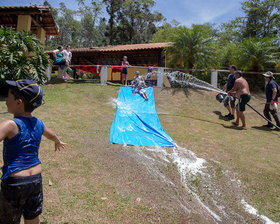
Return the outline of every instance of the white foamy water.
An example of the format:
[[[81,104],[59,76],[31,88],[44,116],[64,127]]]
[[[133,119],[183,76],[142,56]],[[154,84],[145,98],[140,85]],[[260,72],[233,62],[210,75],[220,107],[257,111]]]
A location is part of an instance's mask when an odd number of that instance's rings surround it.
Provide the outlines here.
[[[275,222],[271,220],[267,217],[263,215],[260,215],[257,209],[256,209],[245,201],[243,198],[241,201],[241,203],[246,211],[247,212],[250,214],[251,214],[258,217],[264,221],[265,223],[266,224],[279,224],[279,222]]]
[[[201,209],[203,209],[212,217],[219,222],[223,219],[213,211],[204,203],[202,201],[197,194],[190,189],[188,185],[188,180],[190,176],[197,175],[198,173],[203,174],[203,169],[205,168],[206,160],[199,158],[191,151],[181,147],[175,147],[170,150],[160,147],[144,147],[134,146],[139,156],[141,156],[141,161],[145,166],[149,173],[160,178],[164,182],[172,186],[176,185],[165,175],[158,169],[157,165],[163,165],[167,163],[171,163],[175,164],[180,175],[182,184],[185,186],[187,191],[193,195],[193,196],[199,204]],[[184,200],[178,198],[178,202],[185,211],[191,211],[186,206]],[[152,156],[146,154],[151,152],[156,154]]]
[[[190,174],[195,175],[199,172],[202,173],[201,169],[205,167],[204,166],[203,164],[206,163],[206,160],[197,157],[193,152],[181,147],[178,147],[173,149],[173,153],[171,155],[171,159],[172,157],[174,163],[177,165],[179,172],[183,178],[183,181],[185,181],[186,176]]]
[[[184,87],[196,88],[201,89],[212,91],[220,93],[226,93],[220,89],[215,87],[209,83],[208,83],[197,78],[189,74],[184,73],[179,71],[175,71],[173,72],[165,72],[164,75],[168,77],[171,82],[175,82],[179,84]]]
[[[110,98],[107,104],[111,105],[114,109],[116,109],[117,103],[117,98]]]
[[[223,194],[218,186],[212,180],[212,176],[209,172],[210,167],[205,159],[197,157],[195,153],[182,147],[167,148],[135,146],[134,148],[140,160],[151,175],[158,178],[163,182],[169,185],[169,187],[176,187],[175,183],[158,168],[163,165],[172,164],[176,165],[176,167],[181,178],[182,183],[196,202],[197,209],[202,209],[196,212],[203,214],[201,211],[202,210],[210,215],[216,223],[221,223],[227,220],[233,220],[237,216],[239,221],[235,220],[235,223],[246,223],[247,219],[243,217],[242,212],[240,215],[238,211],[231,210],[226,201],[223,205],[221,198]],[[242,199],[241,202],[245,212],[256,217],[261,220],[266,224],[279,224],[262,215],[260,215],[258,211]],[[206,201],[202,198],[199,192],[196,192],[194,187],[191,182],[192,182],[193,178],[198,178],[203,186],[209,188],[207,189],[213,193],[206,196],[209,197]],[[230,173],[228,170],[223,171],[229,181],[239,189],[241,185],[241,181],[234,177],[235,175]],[[191,208],[187,201],[179,196],[177,196],[178,203],[187,213],[191,213]]]

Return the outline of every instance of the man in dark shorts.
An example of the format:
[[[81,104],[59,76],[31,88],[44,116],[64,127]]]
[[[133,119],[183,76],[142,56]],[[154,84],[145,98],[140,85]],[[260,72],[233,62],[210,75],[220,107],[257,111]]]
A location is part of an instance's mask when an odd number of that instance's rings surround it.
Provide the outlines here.
[[[235,96],[231,96],[227,95],[223,101],[224,105],[227,109],[229,113],[226,115],[225,116],[228,120],[232,120],[236,117],[234,117],[235,111]],[[230,68],[230,74],[228,75],[227,82],[225,85],[223,90],[228,93],[233,87],[235,82],[235,76],[234,74],[236,70],[236,66],[235,65],[231,65]]]
[[[237,126],[239,125],[239,118],[240,118],[242,123],[241,130],[247,130],[244,113],[246,104],[250,101],[251,95],[250,97],[250,92],[248,83],[244,78],[241,71],[236,71],[235,74],[235,82],[234,86],[228,93],[228,95],[231,95],[236,94],[237,99],[238,97],[238,102],[236,110],[237,114],[236,121],[231,123],[234,125]]]
[[[266,85],[266,102],[265,107],[263,112],[266,118],[271,121],[271,117],[270,114],[272,115],[275,121],[277,126],[280,127],[280,119],[278,114],[277,113],[278,106],[277,105],[278,101],[277,94],[277,90],[278,86],[276,82],[272,79],[274,79],[273,73],[269,71],[268,73],[263,74],[265,80],[267,84]],[[269,123],[266,125],[264,126],[268,127],[273,127],[273,125]]]

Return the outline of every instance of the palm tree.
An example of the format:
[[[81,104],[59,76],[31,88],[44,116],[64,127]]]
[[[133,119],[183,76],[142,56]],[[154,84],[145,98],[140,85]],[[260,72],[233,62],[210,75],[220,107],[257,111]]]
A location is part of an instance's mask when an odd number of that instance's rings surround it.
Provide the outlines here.
[[[191,29],[184,27],[180,27],[176,30],[172,39],[172,45],[166,49],[166,54],[167,58],[168,66],[173,67],[177,67],[189,69],[193,69],[195,67],[207,67],[213,65],[213,58],[214,54],[213,39],[210,35],[209,30],[207,32],[206,26],[200,26],[196,25]]]
[[[240,45],[238,61],[238,66],[244,70],[249,70],[253,71],[258,72],[264,71],[266,68],[270,68],[275,66],[278,59],[276,52],[276,47],[274,46],[273,39],[266,38],[260,39],[261,40],[252,37],[243,41],[244,42]],[[254,86],[256,86],[258,82],[258,75],[255,75],[254,80]]]

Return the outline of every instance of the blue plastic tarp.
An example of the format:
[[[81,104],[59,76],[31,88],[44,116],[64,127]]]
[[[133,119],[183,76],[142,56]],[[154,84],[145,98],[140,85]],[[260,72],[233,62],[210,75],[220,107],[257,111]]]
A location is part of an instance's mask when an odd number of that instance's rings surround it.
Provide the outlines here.
[[[133,87],[120,87],[117,103],[117,108],[114,120],[111,126],[110,137],[110,143],[115,144],[146,146],[174,147],[175,144],[169,135],[165,132],[161,126],[155,107],[153,91],[153,88],[145,88],[149,100],[146,102],[137,90],[133,96]]]

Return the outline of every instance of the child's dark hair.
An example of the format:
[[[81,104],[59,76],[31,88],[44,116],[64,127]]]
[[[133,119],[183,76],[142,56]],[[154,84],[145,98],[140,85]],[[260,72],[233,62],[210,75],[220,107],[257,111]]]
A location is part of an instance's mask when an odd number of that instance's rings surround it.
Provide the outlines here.
[[[29,113],[33,112],[36,107],[34,106],[30,103],[20,94],[19,90],[15,87],[10,86],[9,89],[11,94],[14,96],[15,100],[17,99],[21,99],[23,102],[24,106],[24,110],[25,112],[29,112]]]
[[[232,65],[231,64],[230,69],[234,69],[235,72],[237,70],[237,67],[234,65]]]

